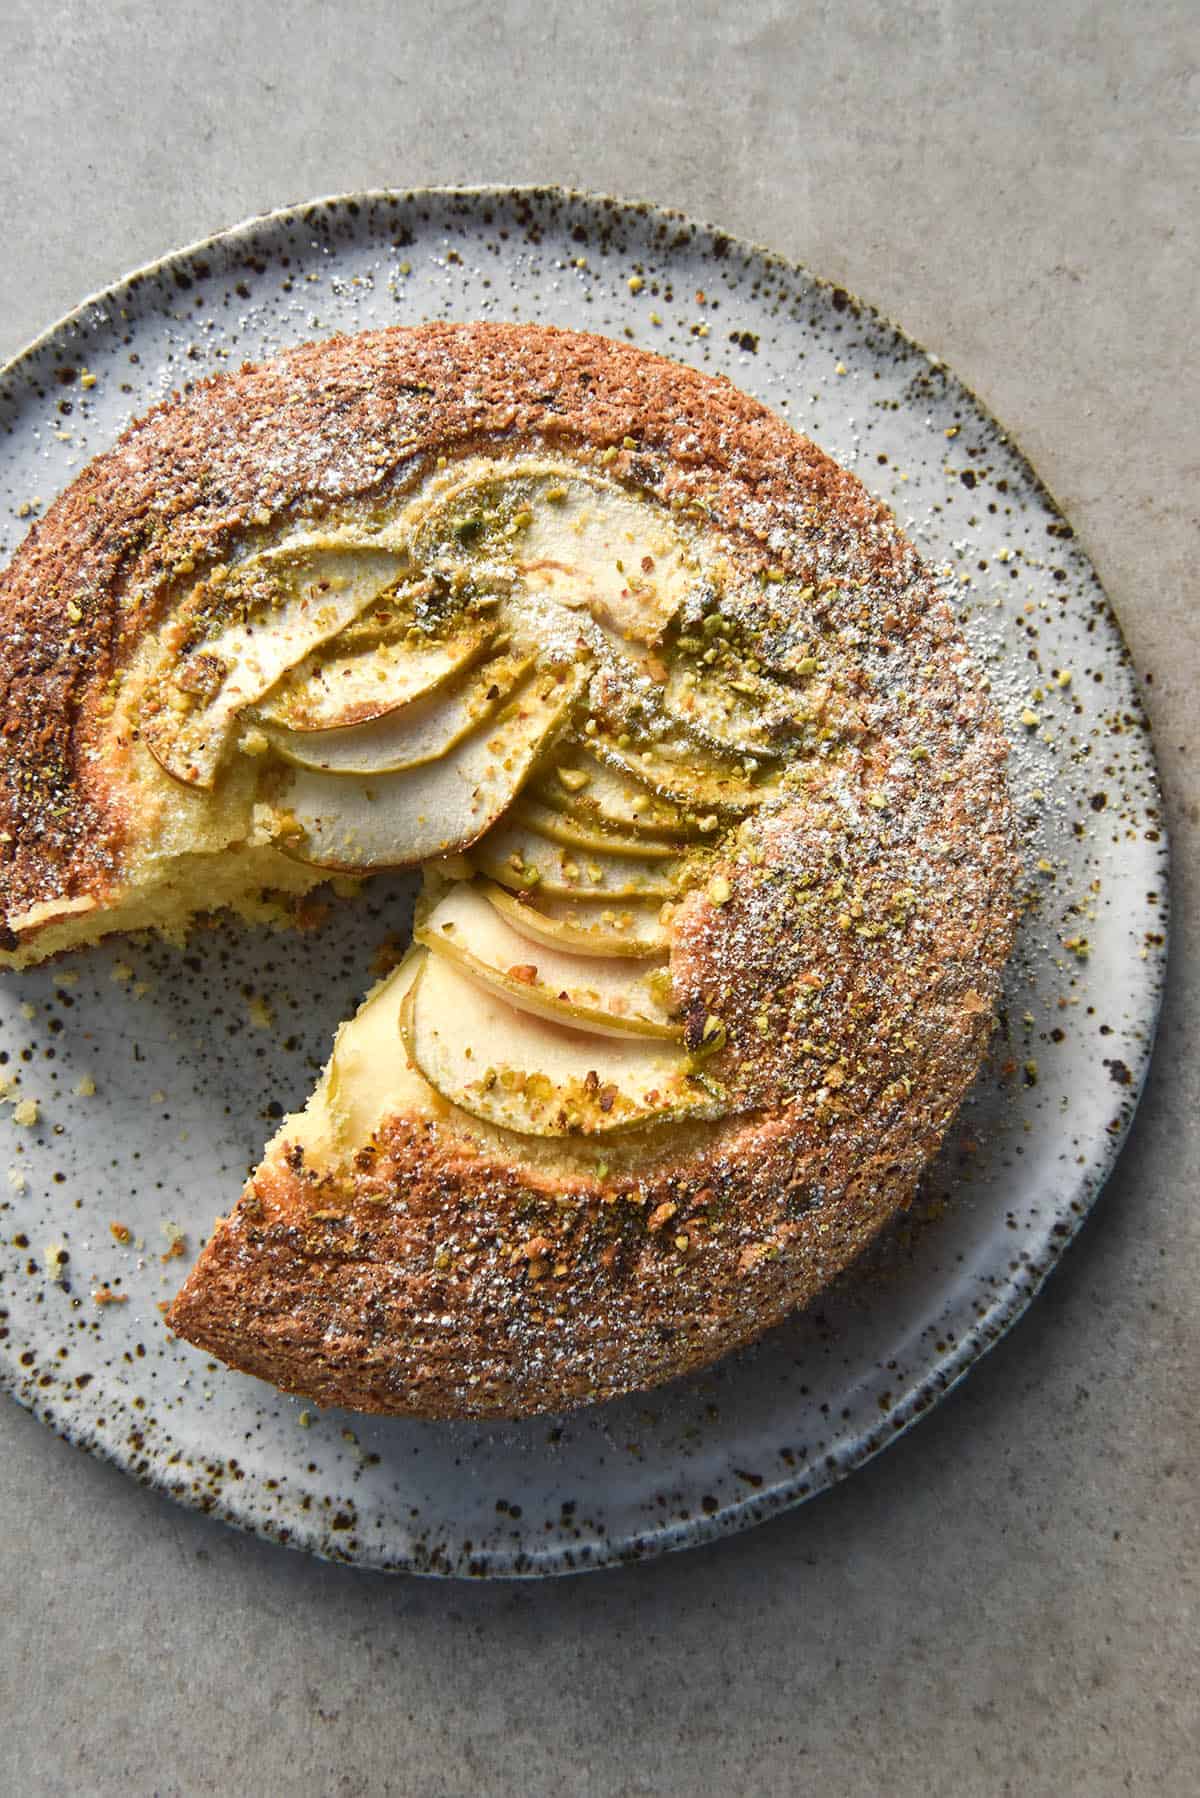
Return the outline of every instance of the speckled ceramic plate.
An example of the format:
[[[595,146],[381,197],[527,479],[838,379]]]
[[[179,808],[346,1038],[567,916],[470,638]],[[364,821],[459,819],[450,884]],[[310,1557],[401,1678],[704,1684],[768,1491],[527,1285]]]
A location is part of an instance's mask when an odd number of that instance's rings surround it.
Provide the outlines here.
[[[0,1042],[11,1107],[0,1115],[7,1180],[0,1178],[0,1363],[8,1389],[64,1435],[183,1500],[263,1535],[339,1559],[437,1574],[534,1575],[593,1567],[692,1544],[800,1502],[877,1452],[939,1398],[1021,1313],[1079,1226],[1120,1148],[1148,1062],[1164,962],[1166,853],[1152,750],[1121,634],[1085,554],[1019,451],[944,365],[839,288],[675,213],[553,190],[483,190],[345,197],[275,213],[166,259],[86,303],[0,373],[0,558],[6,560],[49,499],[151,402],[201,376],[327,333],[440,317],[538,320],[607,332],[732,377],[841,459],[890,504],[945,583],[1009,724],[1030,894],[995,1052],[911,1214],[820,1306],[698,1378],[566,1417],[495,1428],[370,1419],[307,1407],[207,1360],[167,1334],[160,1310],[215,1216],[228,1205],[281,1110],[297,1106],[367,983],[375,945],[407,920],[409,886],[380,883],[303,941],[231,926],[198,934],[185,949],[129,941],[0,982]]]

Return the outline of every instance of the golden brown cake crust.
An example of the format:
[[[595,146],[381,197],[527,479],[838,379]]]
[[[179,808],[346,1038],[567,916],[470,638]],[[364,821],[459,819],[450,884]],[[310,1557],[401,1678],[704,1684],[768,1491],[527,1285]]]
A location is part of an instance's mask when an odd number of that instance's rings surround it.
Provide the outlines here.
[[[170,1315],[179,1333],[240,1367],[325,1403],[430,1416],[528,1413],[639,1388],[702,1364],[751,1337],[824,1287],[912,1194],[982,1056],[1014,924],[1015,859],[1002,734],[982,681],[911,545],[855,478],[732,384],[604,339],[530,326],[437,324],[326,341],[207,383],[142,420],[58,501],[0,580],[0,681],[8,746],[0,775],[0,896],[9,922],[41,901],[104,894],[118,878],[130,826],[106,792],[101,742],[109,678],[159,617],[180,563],[200,569],[266,520],[304,522],[345,501],[407,488],[441,453],[538,451],[579,456],[615,449],[606,471],[669,504],[697,503],[776,579],[781,575],[857,665],[853,751],[756,828],[752,862],[730,850],[728,903],[695,890],[678,913],[671,970],[688,1006],[720,1015],[730,1040],[713,1065],[734,1096],[733,1111],[706,1148],[617,1179],[535,1173],[436,1119],[397,1118],[340,1174],[317,1174],[286,1144],[271,1154],[199,1261]]]

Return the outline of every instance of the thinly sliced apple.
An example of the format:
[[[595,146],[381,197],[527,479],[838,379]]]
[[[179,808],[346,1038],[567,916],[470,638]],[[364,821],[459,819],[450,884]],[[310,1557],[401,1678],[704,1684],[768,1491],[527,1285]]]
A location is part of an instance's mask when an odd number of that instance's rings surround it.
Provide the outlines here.
[[[593,824],[642,837],[677,840],[702,834],[707,818],[699,818],[646,791],[645,787],[593,757],[577,745],[567,743],[531,785],[530,792],[541,804],[586,824]],[[712,818],[710,828],[716,828],[716,818]]]
[[[309,545],[301,542],[248,559],[218,579],[216,573],[201,584],[181,609],[164,649],[175,654],[173,665],[148,687],[141,711],[140,735],[163,768],[182,783],[208,788],[214,784],[239,712],[263,698],[289,669],[350,622],[407,571],[407,555],[351,546]]]
[[[530,590],[545,592],[567,608],[584,609],[623,638],[646,644],[658,643],[698,575],[671,517],[613,483],[574,476],[543,482],[533,496],[530,522],[517,543],[517,567]]]
[[[266,831],[279,848],[310,864],[349,872],[407,866],[461,851],[486,832],[512,802],[538,758],[564,726],[583,680],[578,668],[545,669],[524,683],[499,713],[439,761],[367,778],[301,769],[290,772],[264,820]]]
[[[475,844],[467,858],[474,870],[515,891],[531,890],[577,899],[668,899],[678,894],[681,866],[677,859],[662,861],[579,850],[553,842],[526,826],[504,819]]]
[[[503,656],[492,658],[480,668],[471,668],[451,683],[367,723],[325,731],[293,731],[272,726],[267,733],[274,748],[287,761],[298,766],[336,774],[369,776],[415,767],[441,758],[496,713],[531,668],[533,657]]]
[[[664,960],[669,955],[670,939],[668,927],[663,922],[661,901],[622,900],[618,901],[567,900],[547,894],[519,896],[488,880],[479,885],[489,903],[523,936],[535,944],[592,955]]]
[[[585,610],[621,641],[657,644],[697,576],[687,540],[676,519],[662,506],[597,473],[565,460],[526,457],[506,462],[474,457],[434,483],[414,522],[414,548],[423,561],[433,558],[475,568],[515,568],[529,594],[543,594],[570,610]]]
[[[457,969],[444,956],[428,955],[401,1009],[401,1032],[417,1068],[445,1099],[487,1122],[529,1136],[556,1137],[607,1132],[637,1124],[715,1113],[721,1108],[712,1083],[692,1076],[685,1053],[655,1039],[620,1038],[571,1029],[519,1010]]]
[[[661,695],[664,711],[723,750],[754,756],[778,757],[802,732],[808,716],[802,696],[735,666],[713,673],[692,661],[674,659]]]
[[[558,948],[536,947],[508,922],[473,883],[459,882],[453,886],[414,931],[415,938],[436,954],[445,955],[470,976],[502,995],[515,1007],[573,1028],[620,1036],[650,1036],[681,1040],[682,1028],[669,1010],[670,980],[666,970],[650,962],[588,956]]]
[[[695,739],[679,734],[642,747],[621,744],[614,735],[602,731],[588,741],[596,754],[664,798],[703,814],[715,811],[736,814],[748,812],[773,796],[774,786],[753,766],[705,750]]]
[[[330,1136],[348,1147],[364,1144],[387,1119],[408,1113],[426,1114],[438,1097],[411,1063],[398,1039],[401,1006],[426,955],[422,949],[414,946],[399,965],[370,991],[355,1015],[340,1026],[328,1067],[294,1133],[304,1143],[318,1143]]]
[[[414,631],[399,640],[355,643],[344,648],[337,642],[309,656],[286,675],[260,705],[259,716],[266,722],[300,734],[341,730],[385,716],[437,690],[478,660],[495,634],[496,624],[467,616],[443,634],[425,636]]]
[[[668,859],[679,854],[680,845],[606,829],[597,823],[583,822],[572,812],[555,810],[523,795],[512,813],[513,821],[529,827],[543,837],[572,849],[603,854],[634,856],[652,860]]]

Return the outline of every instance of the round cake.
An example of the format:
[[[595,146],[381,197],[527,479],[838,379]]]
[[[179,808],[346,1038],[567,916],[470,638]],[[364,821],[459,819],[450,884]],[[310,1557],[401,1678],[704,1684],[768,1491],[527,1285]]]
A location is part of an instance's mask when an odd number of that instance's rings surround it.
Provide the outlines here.
[[[118,930],[182,935],[200,913],[277,916],[325,881],[346,897],[377,869],[421,868],[413,945],[338,1032],[331,1059],[304,1112],[287,1119],[173,1303],[170,1326],[206,1352],[320,1403],[427,1417],[512,1416],[565,1408],[661,1383],[745,1343],[829,1285],[915,1191],[984,1055],[1015,920],[1016,861],[1004,739],[983,678],[911,543],[853,476],[732,384],[606,339],[539,327],[431,324],[315,343],[179,395],[127,431],[52,507],[0,579],[4,753],[0,761],[0,963],[17,968]]]

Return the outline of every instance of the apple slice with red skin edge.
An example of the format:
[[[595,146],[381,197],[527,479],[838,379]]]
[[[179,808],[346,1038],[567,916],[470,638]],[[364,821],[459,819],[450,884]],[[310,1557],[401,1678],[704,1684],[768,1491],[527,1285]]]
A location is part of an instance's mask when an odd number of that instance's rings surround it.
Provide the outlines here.
[[[670,977],[658,963],[581,955],[577,952],[535,946],[505,919],[473,883],[456,883],[417,926],[413,937],[436,954],[445,955],[474,979],[495,990],[513,1006],[571,1027],[620,1036],[649,1036],[681,1041],[683,1027],[669,1012]]]

